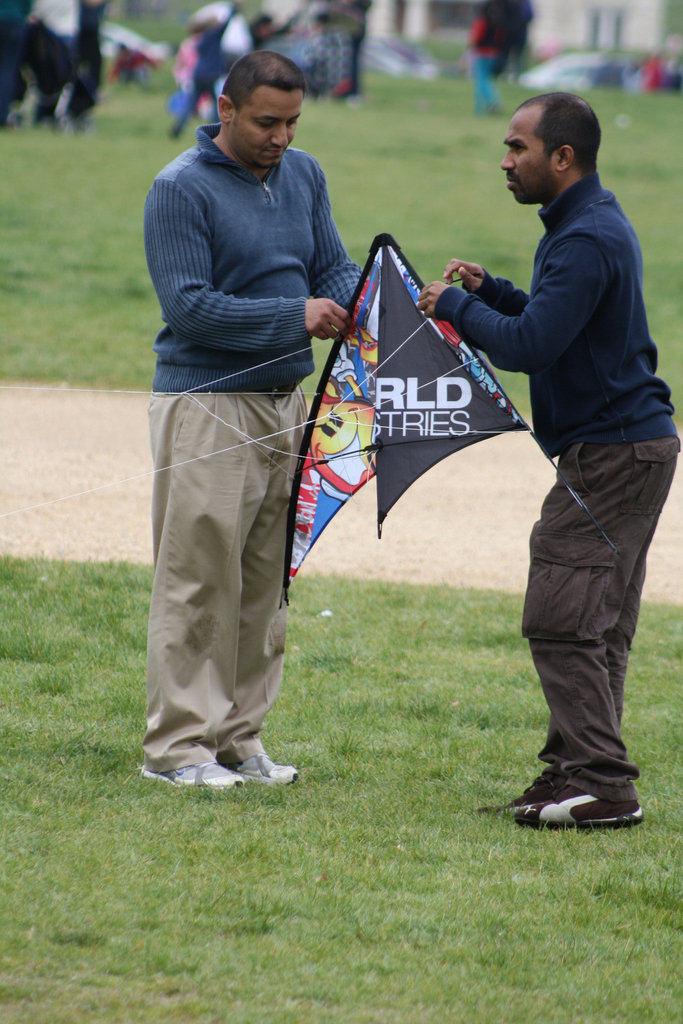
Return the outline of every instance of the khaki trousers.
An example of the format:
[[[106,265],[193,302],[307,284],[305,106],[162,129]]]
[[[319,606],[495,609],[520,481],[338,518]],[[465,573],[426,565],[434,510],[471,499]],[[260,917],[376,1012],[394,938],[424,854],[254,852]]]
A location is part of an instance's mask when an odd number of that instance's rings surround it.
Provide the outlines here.
[[[523,618],[523,634],[527,637],[551,716],[545,745],[538,757],[549,765],[544,774],[565,780],[597,798],[616,801],[635,799],[639,768],[628,756],[621,734],[625,679],[630,649],[637,625],[649,547],[673,479],[680,440],[673,436],[640,442],[613,444],[575,444],[563,453],[558,466],[576,492],[580,494],[617,549],[611,549],[559,479],[547,496],[531,537],[531,561]]]
[[[148,696],[147,730],[143,745],[146,768],[164,772],[211,759],[231,764],[263,751],[260,735],[266,715],[277,697],[282,677],[286,622],[282,588],[287,510],[293,473],[307,409],[299,387],[293,393],[275,397],[265,394],[230,394],[152,395],[149,407],[150,438],[155,469],[152,510],[155,574],[149,615],[147,688]]]

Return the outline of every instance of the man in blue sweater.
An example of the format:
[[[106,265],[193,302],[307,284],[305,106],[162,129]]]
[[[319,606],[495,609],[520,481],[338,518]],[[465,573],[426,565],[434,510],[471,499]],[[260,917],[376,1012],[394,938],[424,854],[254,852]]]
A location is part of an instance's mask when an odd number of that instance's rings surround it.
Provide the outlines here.
[[[281,600],[287,505],[307,407],[298,383],[314,370],[311,336],[329,340],[349,327],[348,307],[361,271],[349,258],[333,221],[324,174],[312,156],[290,147],[302,107],[306,82],[297,65],[279,53],[262,50],[244,56],[233,65],[218,103],[220,123],[197,129],[197,145],[174,160],[156,177],[145,204],[144,232],[147,261],[165,324],[154,343],[157,359],[149,416],[155,475],[152,512],[155,570],[148,634],[148,717],[142,776],[175,784],[230,789],[249,779],[271,784],[295,782],[297,771],[292,765],[274,765],[260,739],[265,716],[277,697],[282,675],[286,609]]]
[[[539,755],[546,767],[521,796],[496,809],[512,811],[520,826],[572,828],[619,827],[640,823],[643,815],[634,785],[640,770],[628,756],[621,734],[624,687],[629,652],[637,623],[647,552],[672,481],[679,447],[668,386],[655,375],[657,356],[648,328],[642,290],[642,256],[636,235],[612,193],[602,188],[596,169],[600,135],[599,121],[587,103],[573,94],[553,93],[526,100],[513,115],[505,141],[507,151],[501,165],[517,203],[539,205],[545,232],[537,248],[529,295],[502,279],[494,279],[480,265],[453,258],[445,268],[444,281],[426,285],[417,304],[428,316],[449,321],[501,369],[528,373],[534,431],[549,455],[559,456],[559,468],[576,492],[582,496],[614,546],[609,546],[559,478],[549,493],[531,535],[531,561],[522,623],[551,714],[546,742]],[[465,291],[449,286],[457,275]]]

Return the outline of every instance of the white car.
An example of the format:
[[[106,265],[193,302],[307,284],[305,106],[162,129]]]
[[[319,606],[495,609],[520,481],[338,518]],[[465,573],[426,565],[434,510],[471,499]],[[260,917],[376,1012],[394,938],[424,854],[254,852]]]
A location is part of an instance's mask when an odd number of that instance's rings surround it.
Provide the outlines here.
[[[618,88],[629,88],[629,83],[637,73],[637,65],[635,59],[622,55],[607,54],[596,52],[587,52],[560,55],[530,69],[519,76],[519,84],[526,88],[537,90],[587,90],[597,86],[610,86]]]

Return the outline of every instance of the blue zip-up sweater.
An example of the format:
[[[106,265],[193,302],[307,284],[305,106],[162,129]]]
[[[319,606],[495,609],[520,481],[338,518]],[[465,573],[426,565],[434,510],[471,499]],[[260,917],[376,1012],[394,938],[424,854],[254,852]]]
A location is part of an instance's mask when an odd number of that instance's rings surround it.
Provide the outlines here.
[[[146,199],[144,219],[145,252],[165,324],[153,344],[158,359],[152,388],[158,392],[182,392],[188,390],[234,391],[266,388],[303,379],[314,370],[311,340],[305,328],[305,302],[312,296],[328,297],[348,308],[361,271],[348,257],[333,220],[325,178],[319,165],[308,153],[290,148],[263,182],[247,169],[224,155],[213,142],[220,126],[216,124],[197,128],[197,146],[180,155],[158,174]]]
[[[546,230],[536,251],[529,296],[505,280],[487,275],[476,293],[469,295],[457,288],[449,288],[439,296],[434,315],[449,322],[502,369],[529,374],[532,417],[536,436],[549,454],[557,455],[574,442],[610,443],[643,440],[676,434],[669,387],[655,375],[658,354],[649,333],[642,291],[642,256],[637,236],[613,194],[601,186],[597,172],[578,181],[539,213]]]

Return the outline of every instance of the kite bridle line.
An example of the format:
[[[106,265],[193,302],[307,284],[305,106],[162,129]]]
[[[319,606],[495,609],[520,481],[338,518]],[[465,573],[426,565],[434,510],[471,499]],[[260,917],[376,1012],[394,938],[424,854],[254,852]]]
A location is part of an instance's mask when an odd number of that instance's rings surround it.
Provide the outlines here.
[[[206,408],[196,395],[210,393],[211,388],[238,375],[241,371],[226,375],[178,394],[200,405],[207,414],[245,438],[237,444],[170,465],[28,506],[0,513],[1,519],[72,499],[85,496],[171,470],[252,444],[260,445],[263,450],[277,455],[287,454],[273,446],[267,446],[264,442],[302,428],[304,433],[294,474],[290,473],[272,458],[272,464],[293,480],[293,490],[297,496],[304,466],[314,466],[337,459],[357,457],[358,452],[348,455],[344,453],[321,460],[312,461],[306,457],[311,435],[316,426],[326,421],[331,414],[344,420],[344,415],[337,410],[345,401],[343,392],[338,404],[319,419],[318,415],[326,382],[346,336],[340,334],[333,342],[307,418],[304,422],[260,438],[254,438],[240,432],[234,424],[228,424],[217,414]],[[417,284],[422,284],[419,277],[391,235],[384,234],[375,238],[348,309],[352,316],[378,251],[385,245],[394,249]],[[511,404],[512,415],[528,431],[576,502],[581,507],[612,550],[616,548],[588,507],[575,490],[536,436],[532,429]],[[0,389],[148,395],[152,393],[118,389],[54,388],[14,385],[0,385]],[[366,384],[410,341],[431,321],[426,319],[402,341],[389,356],[358,384]],[[256,365],[253,369],[261,369],[310,350],[309,342],[305,347]],[[459,365],[464,370],[476,360],[482,363],[482,358],[475,348],[472,355],[464,344],[462,351],[469,357]],[[364,454],[375,454],[384,446],[373,444],[361,449]],[[288,544],[287,563],[285,569],[285,591],[289,584],[289,563],[291,548]],[[295,503],[293,499],[288,518],[288,533]],[[446,344],[458,350],[445,336],[439,332]],[[440,379],[444,374],[420,386],[426,387]],[[239,391],[221,394],[249,394],[254,392]],[[489,433],[493,436],[497,431],[474,431],[480,434]],[[381,263],[377,269],[381,277]]]
[[[216,413],[204,406],[197,395],[210,393],[206,390],[237,375],[231,374],[217,379],[206,384],[177,394],[179,398],[186,398],[198,405],[210,416],[225,426],[242,435],[243,440],[234,445],[162,467],[157,468],[125,478],[111,481],[91,488],[50,499],[41,502],[0,513],[0,520],[62,502],[88,496],[110,488],[134,482],[221,454],[225,454],[251,444],[260,445],[264,451],[270,451],[275,455],[285,454],[278,447],[266,445],[265,442],[306,427],[309,419],[281,431],[255,438],[243,433],[233,424],[229,424]],[[125,394],[151,397],[152,393],[145,391],[73,388],[58,388],[12,385],[0,385],[1,390],[26,390],[53,391],[63,393],[74,392],[96,394]],[[292,479],[295,476],[274,460],[271,460],[275,467]],[[287,356],[282,356],[258,365],[255,369],[266,367]],[[255,392],[225,392],[222,394],[249,395]],[[298,354],[308,351],[307,347],[292,354]],[[341,415],[334,409],[335,415]]]
[[[264,451],[270,451],[274,454],[283,454],[280,449],[263,444],[263,442],[301,428],[310,422],[310,416],[304,423],[298,424],[279,432],[259,438],[254,438],[240,431],[233,424],[229,424],[216,413],[206,408],[199,400],[193,392],[199,392],[196,388],[181,393],[181,397],[188,397],[203,408],[205,412],[223,425],[232,429],[246,439],[233,447],[237,448],[250,443],[258,444]],[[389,356],[370,373],[357,383],[361,386],[369,382],[391,359],[397,355],[401,348],[414,338],[430,321],[425,320],[399,344]],[[351,412],[346,418],[344,413],[339,411],[345,402],[344,394],[323,417],[317,417],[313,422],[313,428],[322,424],[332,415],[337,417],[344,422],[353,422],[354,416]],[[326,460],[308,461],[308,465],[318,465],[325,461],[341,458],[354,458],[358,453],[347,454],[341,453]],[[445,371],[432,380],[423,383],[420,388],[427,387],[446,376],[449,371]],[[380,450],[381,445],[372,445],[360,450],[365,454]],[[215,454],[223,454],[232,450],[228,448],[215,451],[199,458],[205,458]],[[340,347],[347,337],[341,334],[335,341],[334,345]],[[286,473],[290,479],[294,479],[294,474],[290,474],[281,466],[274,463],[281,471]],[[475,357],[471,356],[465,363],[461,363],[461,367],[465,367],[474,361]],[[160,472],[175,468],[175,466],[163,467]],[[211,385],[203,385],[201,394]],[[485,431],[473,431],[473,433],[492,433]],[[271,364],[265,363],[257,367],[266,366]],[[249,394],[249,392],[239,392],[239,394]],[[226,377],[219,380],[230,379]]]
[[[265,451],[269,451],[276,455],[286,454],[280,448],[263,443],[304,427],[309,423],[308,419],[284,430],[257,438],[252,437],[242,432],[233,424],[229,424],[216,413],[206,408],[197,396],[208,392],[206,388],[229,379],[237,374],[219,378],[206,385],[178,393],[179,398],[184,397],[199,405],[207,414],[240,435],[244,438],[236,444],[162,467],[157,468],[125,478],[111,481],[91,488],[50,499],[41,502],[0,513],[0,520],[70,500],[83,497],[175,469],[253,444],[258,445]],[[63,393],[80,392],[95,394],[126,394],[150,397],[151,392],[99,389],[71,388],[49,388],[45,387],[0,385],[0,390],[29,390],[54,391]],[[295,476],[273,459],[272,464],[291,479]],[[248,395],[254,392],[224,392],[224,394]],[[262,368],[278,361],[274,359],[261,364],[257,368]],[[336,406],[331,412],[343,419],[343,414],[338,412]],[[374,446],[364,450],[368,452],[379,450],[379,446]],[[318,424],[324,422],[324,418],[314,421]],[[339,458],[351,458],[342,453]]]
[[[10,385],[0,384],[0,390],[53,391],[67,393],[116,394],[143,395],[149,396],[154,393],[147,390],[143,391],[118,389],[103,389],[68,387],[51,387],[32,385]],[[196,393],[211,393],[211,388],[218,384],[232,379],[246,371],[240,370],[213,380],[182,392],[167,394],[188,395]],[[255,370],[265,368],[285,359],[302,354],[308,353],[310,346],[310,342],[307,345],[299,349],[260,363],[251,368]],[[228,393],[250,394],[255,392],[240,391]]]
[[[137,481],[199,461],[251,444],[261,444],[264,449],[268,448],[263,442],[305,427],[307,420],[286,429],[260,438],[252,438],[247,435],[243,435],[246,439],[235,445],[214,451],[164,467],[157,468],[125,478],[111,481],[97,486],[30,505],[0,513],[0,520],[62,502],[83,497],[114,487]],[[1,390],[27,390],[54,391],[62,393],[81,392],[96,394],[127,394],[151,397],[151,392],[99,389],[73,388],[49,388],[45,387],[0,385]],[[198,387],[177,393],[177,398],[185,397],[201,405],[207,414],[217,419],[223,424],[237,430],[232,424],[228,424],[217,415],[207,408],[196,398],[196,394],[207,393],[206,389],[239,375],[235,373],[217,379]],[[299,350],[264,362],[254,369],[266,367],[291,356],[308,352],[308,345]],[[293,474],[287,472],[283,466],[273,463],[291,479]],[[286,454],[276,447],[272,447],[273,454]],[[223,392],[227,394],[251,394],[255,392]]]
[[[256,444],[286,434],[304,425],[301,425],[271,434],[259,439],[248,438],[234,445],[213,451],[163,467],[160,467],[119,480],[110,481],[92,488],[51,499],[32,505],[0,513],[0,520],[22,513],[37,510],[43,507],[96,493],[114,487],[140,480],[210,458],[216,455],[225,454],[251,444]],[[272,452],[284,455],[290,455],[276,448],[272,448]],[[292,474],[288,473],[282,466],[277,466],[281,471],[287,474],[288,478],[292,479]],[[224,424],[230,427],[234,425]]]
[[[310,431],[325,419],[312,418],[310,414],[305,421],[281,431],[255,438],[239,431],[235,424],[229,424],[216,413],[206,407],[197,396],[201,394],[211,393],[211,388],[218,384],[228,381],[243,371],[238,371],[232,374],[224,375],[209,382],[178,393],[178,397],[184,397],[198,405],[209,415],[226,427],[230,427],[244,438],[236,444],[164,467],[155,468],[149,471],[118,480],[114,480],[94,487],[27,506],[0,513],[0,519],[39,509],[51,505],[87,496],[113,487],[119,486],[182,467],[191,463],[204,460],[220,454],[225,454],[250,444],[259,445],[263,450],[272,452],[274,456],[284,454],[280,449],[263,443],[293,431],[304,428],[304,444],[310,437]],[[153,393],[138,391],[74,388],[17,387],[16,390],[51,390],[63,392],[85,392],[90,393],[150,395]],[[307,345],[298,350],[279,356],[256,365],[253,369],[260,369],[271,366],[284,359],[288,359],[293,355],[308,353],[311,343]],[[332,366],[341,345],[345,339],[343,335],[339,335],[334,341],[328,359],[328,366]],[[367,274],[362,273],[357,289],[349,306],[349,312],[353,313]],[[294,474],[289,473],[279,462],[272,458],[270,462],[296,484],[297,480],[298,466]],[[429,322],[425,321],[402,342],[392,354],[393,356],[418,333]],[[366,269],[371,267],[380,245],[373,245]],[[316,390],[311,412],[317,401],[318,411],[323,391]],[[334,415],[344,418],[335,405],[325,416]],[[380,446],[374,446],[366,448],[366,453],[376,452]],[[250,394],[250,392],[239,391],[232,394]],[[374,371],[373,376],[382,367],[378,366]],[[340,406],[344,401],[343,396],[339,401]],[[352,457],[341,454],[339,458]],[[227,395],[232,392],[222,392]],[[367,383],[367,378],[362,383]],[[334,357],[330,363],[333,353]]]
[[[306,420],[282,431],[256,438],[242,432],[242,439],[237,444],[220,449],[183,461],[118,480],[113,480],[97,486],[5,512],[0,512],[0,519],[6,518],[54,504],[90,495],[114,487],[130,483],[171,470],[252,444],[259,445],[265,452],[270,451],[275,455],[283,454],[280,448],[263,443],[286,434],[309,426],[313,429],[332,414],[344,420],[344,414],[340,412],[338,406],[333,406],[324,418],[312,419],[310,413]],[[216,413],[205,407],[196,395],[211,393],[211,388],[230,380],[242,371],[220,377],[177,394],[190,400],[201,406],[207,414],[237,433],[241,433],[235,425],[229,424]],[[152,392],[120,389],[64,388],[51,388],[43,386],[9,385],[0,385],[1,390],[27,390],[52,391],[64,393],[117,394],[137,395],[151,397]],[[359,384],[365,384],[427,324],[426,319],[419,327],[405,338],[388,358]],[[258,364],[252,369],[262,369],[292,356],[306,353],[310,350],[308,344],[300,349]],[[362,273],[357,290],[348,308],[353,313],[366,276]],[[333,341],[328,364],[333,353],[335,357],[345,338],[342,334]],[[373,246],[367,266],[369,270],[383,242]],[[273,459],[272,464],[291,479],[296,477]],[[381,446],[375,445],[363,450],[368,454],[378,451]],[[401,254],[409,271],[419,281],[417,274]],[[247,391],[221,392],[221,394],[254,394]],[[319,396],[317,389],[314,393],[314,405]],[[351,458],[343,453],[334,458]],[[343,395],[339,402],[339,407],[344,401]],[[471,359],[461,365],[467,366]],[[396,243],[391,238],[391,245]],[[381,265],[378,269],[381,275]]]
[[[287,542],[283,583],[285,600],[288,600],[288,592],[291,581],[291,567],[297,523],[297,507],[304,470],[345,456],[344,453],[313,461],[308,454],[313,432],[318,424],[323,423],[334,413],[343,421],[345,417],[337,410],[327,411],[324,417],[318,418],[326,387],[345,338],[340,336],[333,344],[317,387],[301,446],[294,478],[287,521]],[[519,429],[526,429],[553,467],[572,497],[589,518],[600,535],[613,551],[617,549],[581,497],[574,489],[538,439],[529,425],[509,400],[487,362],[474,346],[461,339],[461,346],[455,344],[435,325],[437,332],[449,346],[466,359],[459,364],[463,370],[477,362],[483,369],[487,379],[485,384],[472,373],[468,374],[496,401],[496,397],[486,385],[490,382],[497,386],[509,405],[508,413]],[[422,281],[390,234],[375,236],[348,311],[349,315],[355,319],[356,309],[372,272],[378,273],[381,287],[382,261],[375,263],[378,251],[385,246],[401,261],[417,287],[422,287]],[[374,444],[365,446],[362,453],[371,456],[368,474],[375,469],[375,456],[382,446]],[[366,369],[365,379],[358,382],[359,386],[369,383],[391,356],[369,373]],[[426,317],[422,324],[397,346],[392,355],[396,353],[416,335],[427,322]],[[338,404],[345,402],[345,387]],[[357,451],[347,457],[357,458]],[[501,431],[477,432],[495,434]]]
[[[370,444],[350,452],[343,452],[322,458],[313,459],[308,456],[306,463],[306,468],[316,468],[317,466],[350,459],[356,459],[359,454],[373,455],[386,448],[396,445],[407,445],[422,443],[422,439],[418,437],[413,439],[392,441],[385,441],[380,444]],[[498,430],[483,430],[471,429],[466,436],[477,437],[492,437],[497,436],[502,432]],[[438,435],[441,439],[449,435]],[[517,429],[529,429],[525,427]],[[457,435],[459,439],[463,436]]]
[[[534,440],[546,458],[554,468],[559,478],[582,510],[586,513],[598,532],[609,546],[612,551],[616,552],[616,546],[607,535],[601,525],[595,518],[591,511],[580,496],[572,486],[553,458],[546,450],[531,428],[527,427],[531,436]]]
[[[55,503],[83,496],[160,473],[220,454],[225,454],[251,443],[258,445],[265,451],[270,451],[274,454],[282,454],[281,449],[263,443],[306,426],[308,419],[282,431],[256,438],[242,432],[233,424],[229,424],[216,413],[205,407],[196,395],[208,393],[206,389],[229,379],[237,374],[222,377],[201,386],[178,393],[178,397],[187,397],[198,405],[210,416],[242,436],[243,440],[233,446],[216,450],[197,457],[95,487],[6,512],[0,513],[0,519]],[[119,389],[57,388],[41,386],[11,385],[0,385],[0,390],[46,391],[64,393],[110,394],[136,395],[150,397],[151,392]],[[369,382],[382,367],[386,365],[397,352],[421,330],[424,324],[420,324],[389,356],[358,384],[362,385]],[[332,414],[344,421],[351,422],[354,416],[350,413],[348,419],[340,409],[344,402],[343,396],[330,411],[315,420],[314,427],[322,424]],[[307,463],[315,466],[324,461],[356,457],[341,453],[328,459]],[[373,445],[362,449],[363,454],[377,452],[383,446]],[[280,357],[258,365],[255,369],[266,367],[285,357]],[[420,384],[421,388],[430,386],[446,374]],[[224,394],[247,395],[254,392],[224,392]],[[464,369],[476,358],[471,356],[467,361],[461,364]],[[274,462],[280,471],[285,472],[291,480],[293,475]],[[487,433],[479,430],[472,433]]]

